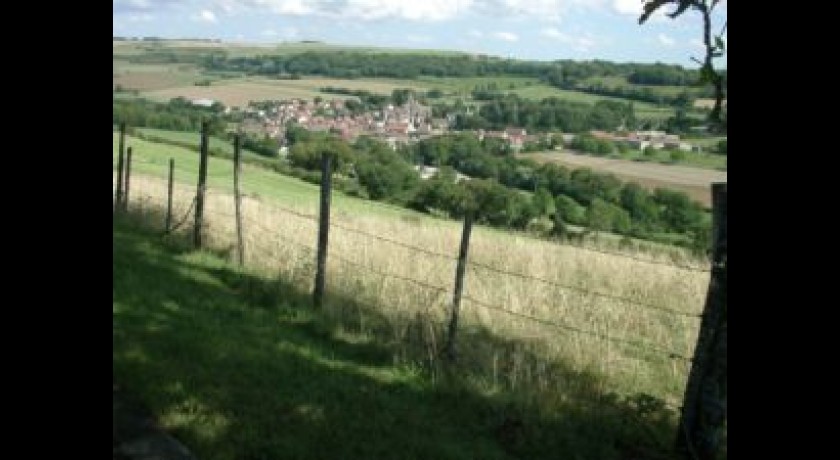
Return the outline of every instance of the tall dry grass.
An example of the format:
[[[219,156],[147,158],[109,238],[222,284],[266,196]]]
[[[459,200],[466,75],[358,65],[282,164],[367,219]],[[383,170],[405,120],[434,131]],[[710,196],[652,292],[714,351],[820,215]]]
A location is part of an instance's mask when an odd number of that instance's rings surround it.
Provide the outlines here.
[[[602,294],[696,315],[701,313],[710,273],[681,269],[669,264],[672,254],[658,256],[661,265],[475,226],[469,252],[470,261],[570,286],[574,289],[492,272],[470,264],[466,277],[458,335],[459,364],[488,388],[522,390],[550,405],[550,398],[561,399],[580,394],[651,394],[675,406],[680,404],[689,364],[650,347],[691,357],[699,328],[700,317],[677,315],[598,295]],[[398,219],[372,214],[351,214],[333,208],[329,238],[327,312],[345,329],[370,334],[371,340],[388,341],[398,350],[393,359],[437,369],[451,302],[461,229],[460,224],[412,216]],[[253,195],[242,199],[248,269],[290,281],[309,293],[313,287],[317,221],[284,212],[277,204]],[[233,196],[210,188],[205,205],[207,245],[234,255],[236,241]],[[131,209],[148,216],[166,206],[166,181],[134,174],[131,180]],[[640,347],[543,324],[486,307],[469,299],[586,331],[646,344]],[[181,221],[195,195],[195,188],[176,184],[174,221]],[[349,227],[444,254],[449,258],[431,256],[340,228]],[[379,272],[413,279],[442,288],[435,291]],[[315,206],[283,206],[315,217],[319,212]],[[194,217],[191,213],[181,231],[190,231]],[[627,253],[649,260],[656,255]]]

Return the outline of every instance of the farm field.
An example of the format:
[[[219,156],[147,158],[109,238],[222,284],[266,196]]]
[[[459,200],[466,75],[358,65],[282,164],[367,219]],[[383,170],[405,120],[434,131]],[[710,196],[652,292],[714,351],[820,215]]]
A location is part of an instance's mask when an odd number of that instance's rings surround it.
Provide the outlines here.
[[[201,70],[192,64],[136,64],[123,60],[113,59],[113,87],[121,86],[126,89],[131,89],[141,91],[151,91],[193,84],[197,81],[206,78],[201,75]]]
[[[607,87],[616,88],[631,88],[642,89],[647,88],[656,94],[660,94],[664,96],[675,96],[685,91],[690,92],[697,90],[694,88],[688,88],[680,86],[656,85],[645,85],[629,83],[625,78],[612,76],[609,77],[599,76],[587,78],[584,83],[588,84],[594,84],[599,83]]]
[[[555,97],[575,102],[593,104],[600,100],[608,100],[625,103],[631,102],[629,100],[615,97],[596,95],[578,91],[566,90],[543,84],[516,89],[511,91],[524,98],[539,100],[549,97]],[[640,119],[663,120],[674,115],[673,108],[665,107],[658,107],[653,104],[637,101],[633,101],[636,117]]]
[[[676,162],[671,156],[672,152],[664,150],[659,150],[649,157],[647,153],[637,150],[632,150],[619,154],[619,159],[637,162],[646,162],[709,169],[721,171],[727,171],[727,157],[722,155],[713,154],[708,152],[716,145],[707,139],[691,139],[683,138],[683,140],[692,144],[701,146],[707,150],[706,152],[689,152],[679,151],[680,156]],[[572,150],[569,150],[573,153],[579,153]]]
[[[299,80],[279,80],[262,77],[227,75],[203,71],[196,64],[131,63],[127,60],[146,53],[171,52],[180,55],[199,56],[213,49],[224,50],[231,56],[252,56],[262,54],[286,54],[310,50],[329,51],[347,50],[379,52],[405,52],[428,53],[428,51],[345,47],[320,44],[295,43],[276,46],[256,46],[228,43],[178,42],[151,43],[114,42],[114,67],[113,86],[120,85],[124,88],[139,90],[144,97],[163,102],[175,97],[215,99],[228,106],[245,106],[249,100],[320,97],[347,99],[353,96],[320,93],[319,88],[329,86],[370,91],[374,93],[389,94],[396,88],[410,88],[420,91],[436,89],[449,93],[461,94],[469,102],[472,89],[477,86],[486,86],[495,83],[499,91],[514,93],[524,98],[538,100],[549,97],[590,104],[602,99],[629,102],[624,99],[556,88],[541,82],[537,78],[512,76],[463,78],[422,76],[415,79],[372,78],[358,79],[345,79],[305,77]],[[636,101],[634,107],[638,118],[656,121],[661,121],[673,115],[673,109]],[[195,86],[195,82],[210,80],[212,86]],[[459,54],[444,51],[440,54]],[[445,99],[451,102],[453,97]]]
[[[530,158],[538,162],[552,162],[576,168],[586,167],[594,170],[611,173],[625,180],[634,181],[652,190],[657,187],[666,187],[686,192],[691,198],[702,203],[707,207],[711,207],[711,182],[727,182],[727,175],[725,171],[676,165],[665,165],[656,163],[642,162],[600,157],[564,151],[565,152],[542,152],[517,155],[521,158]]]
[[[396,88],[411,88],[423,91],[429,89],[412,81],[378,80],[374,79],[364,80],[357,79],[351,80],[324,78],[303,78],[299,80],[281,80],[257,77],[240,78],[215,81],[211,86],[202,86],[186,85],[144,92],[143,95],[153,100],[164,102],[176,97],[197,98],[207,98],[219,101],[228,106],[246,107],[249,101],[275,100],[295,98],[312,99],[319,96],[326,99],[355,99],[355,96],[322,93],[319,89],[328,86],[346,88],[353,90],[366,90],[374,93],[389,94]]]

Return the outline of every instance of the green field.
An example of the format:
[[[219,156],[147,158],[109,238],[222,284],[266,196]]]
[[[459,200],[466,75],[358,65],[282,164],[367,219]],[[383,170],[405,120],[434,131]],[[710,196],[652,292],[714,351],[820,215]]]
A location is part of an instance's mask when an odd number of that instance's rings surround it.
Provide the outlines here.
[[[126,135],[126,147],[131,146],[133,158],[132,172],[160,178],[168,177],[169,158],[175,159],[175,178],[176,182],[195,187],[197,183],[199,163],[199,156],[198,152],[175,146],[146,141]],[[246,194],[252,193],[267,197],[283,205],[301,207],[316,207],[319,199],[319,186],[295,178],[276,173],[261,167],[243,164],[242,191]],[[423,215],[406,209],[347,196],[339,191],[334,191],[332,200],[335,206],[349,212],[371,213],[393,217],[418,216]],[[209,157],[207,179],[209,187],[229,194],[233,189],[232,179],[233,173],[232,160]],[[118,133],[113,133],[113,166],[117,167],[119,138]],[[195,135],[170,132],[164,136],[175,138],[181,138],[188,141]],[[153,130],[143,129],[161,134],[161,130]],[[219,140],[223,148],[228,145]]]
[[[660,94],[664,96],[675,96],[685,91],[690,94],[698,91],[698,88],[679,86],[657,85],[644,85],[629,83],[625,78],[616,76],[604,77],[605,76],[589,77],[582,82],[585,84],[595,84],[599,83],[607,87],[614,88],[629,88],[642,89],[646,88],[650,90],[655,94]]]
[[[518,94],[520,97],[539,100],[549,97],[555,97],[574,102],[593,104],[600,100],[608,100],[625,103],[630,102],[629,100],[615,97],[596,95],[578,91],[566,90],[544,84],[540,84],[517,89],[511,92]],[[666,106],[661,107],[645,102],[633,101],[634,108],[637,118],[644,119],[663,120],[674,115],[674,109]]]
[[[408,52],[429,54],[429,50],[413,50],[346,47],[330,45],[293,43],[274,46],[245,46],[226,43],[222,44],[193,42],[169,41],[148,43],[140,42],[114,42],[114,85],[120,84],[123,88],[140,90],[142,96],[158,101],[164,102],[176,97],[215,99],[229,106],[245,106],[251,100],[263,100],[297,98],[311,99],[318,97],[345,99],[353,97],[319,92],[322,87],[329,86],[387,94],[398,88],[410,88],[420,91],[439,89],[448,95],[443,100],[449,102],[465,97],[465,102],[473,102],[469,93],[477,86],[487,87],[493,83],[500,92],[511,92],[528,99],[539,100],[550,97],[591,104],[603,99],[626,102],[624,99],[556,88],[541,82],[537,78],[512,76],[463,78],[422,76],[415,79],[375,78],[349,79],[306,77],[299,80],[280,80],[263,77],[247,77],[234,73],[205,72],[194,64],[136,63],[128,62],[138,55],[152,53],[171,53],[182,58],[196,58],[215,50],[225,50],[230,57],[270,54],[288,54],[306,51],[336,51],[345,50],[400,53]],[[643,102],[634,102],[637,118],[661,121],[673,115],[673,109]],[[210,80],[212,86],[196,86],[195,82]],[[445,55],[459,53],[444,51],[434,53]],[[674,91],[662,86],[662,91]]]
[[[200,134],[196,132],[186,132],[174,131],[150,128],[134,128],[134,130],[144,136],[145,139],[156,143],[161,139],[163,144],[168,141],[183,144],[187,144],[198,148],[200,143]],[[226,152],[228,156],[232,158],[233,150],[232,142],[215,136],[208,136],[209,142],[209,149]],[[260,164],[277,160],[266,157],[248,149],[241,149],[243,161],[251,160]]]
[[[495,84],[498,91],[506,92],[512,89],[541,84],[540,79],[529,77],[506,76],[494,77],[469,77],[465,78],[421,76],[415,80],[444,91],[452,91],[461,93],[468,95],[476,87],[487,87],[490,85]]]
[[[671,152],[658,150],[652,155],[648,155],[641,151],[635,150],[631,150],[623,154],[616,154],[611,157],[636,161],[647,161],[665,164],[674,164],[726,171],[727,169],[727,156],[719,155],[704,152],[700,153],[694,152],[680,152],[678,159],[674,159]]]

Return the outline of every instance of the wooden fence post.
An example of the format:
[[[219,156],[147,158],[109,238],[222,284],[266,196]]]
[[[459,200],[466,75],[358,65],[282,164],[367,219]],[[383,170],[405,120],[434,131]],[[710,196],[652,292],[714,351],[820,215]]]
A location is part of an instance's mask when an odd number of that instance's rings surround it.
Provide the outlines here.
[[[245,251],[244,244],[242,223],[241,208],[240,178],[241,170],[240,141],[240,133],[234,134],[234,189],[235,209],[238,249],[238,261],[240,266],[244,266]]]
[[[449,361],[454,361],[456,357],[456,346],[455,346],[460,304],[463,290],[464,279],[467,261],[469,242],[473,220],[473,216],[471,212],[467,212],[465,216],[456,271],[454,292],[451,315],[448,331],[447,342],[445,352]]]
[[[172,211],[173,191],[174,169],[174,158],[170,158],[169,163],[168,191],[166,218],[165,223],[165,232],[169,233],[171,229]]]
[[[115,209],[121,209],[123,200],[123,178],[124,156],[124,142],[126,127],[125,122],[121,122],[119,126],[120,133],[119,138],[118,168],[118,176],[116,194]]]
[[[322,152],[322,172],[321,185],[319,226],[317,256],[315,284],[313,293],[314,305],[318,308],[322,307],[324,298],[329,225],[331,189],[331,153],[327,152]]]
[[[128,210],[129,195],[130,187],[130,181],[132,158],[132,147],[128,146],[127,151],[126,162],[124,179],[125,185],[124,189],[123,202],[122,207],[124,211]]]
[[[713,230],[712,239],[713,255],[711,277],[698,338],[685,392],[677,434],[676,451],[685,458],[711,460],[718,456],[727,412],[727,183],[716,183],[712,186],[713,204]]]
[[[196,209],[194,233],[194,244],[196,249],[200,249],[202,244],[203,213],[206,184],[208,148],[208,122],[203,120],[201,124],[200,157],[199,171],[196,202]]]

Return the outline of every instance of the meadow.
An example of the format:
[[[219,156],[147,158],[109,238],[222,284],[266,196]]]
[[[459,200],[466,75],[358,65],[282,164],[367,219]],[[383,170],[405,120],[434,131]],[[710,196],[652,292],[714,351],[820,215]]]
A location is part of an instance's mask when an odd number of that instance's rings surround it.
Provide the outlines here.
[[[501,306],[510,312],[568,324],[578,328],[643,342],[690,357],[699,322],[695,315],[701,310],[709,273],[674,267],[673,263],[703,265],[687,254],[675,250],[657,255],[630,251],[624,256],[478,227],[473,232],[465,293],[462,324],[465,329],[478,329],[527,343],[524,349],[542,359],[520,368],[499,362],[508,351],[466,347],[467,362],[476,362],[476,372],[502,387],[538,387],[547,385],[546,364],[561,357],[579,368],[605,375],[604,386],[622,394],[649,393],[673,404],[679,404],[687,369],[684,363],[635,347],[557,329],[483,306]],[[436,361],[416,353],[442,341],[442,329],[449,303],[461,228],[460,223],[343,195],[337,191],[334,196],[328,284],[333,292],[376,307],[388,326],[378,331],[390,342],[405,343],[404,356]],[[243,169],[244,211],[246,218],[246,259],[264,273],[290,280],[306,291],[312,285],[315,237],[317,213],[318,187],[247,164]],[[188,211],[195,188],[198,154],[181,148],[151,144],[129,138],[135,155],[131,184],[131,198],[135,205],[148,210],[165,204],[167,157],[176,157],[176,221]],[[230,162],[211,157],[208,170],[207,233],[212,245],[232,254],[235,238]],[[362,316],[352,308],[341,304],[330,307],[347,323],[359,325]],[[429,331],[422,340],[402,340],[417,321]],[[380,236],[449,257],[431,256],[360,233]],[[486,270],[487,266],[528,275],[549,282],[537,282]],[[637,304],[653,305],[686,314],[675,315]],[[434,290],[398,278],[410,278],[441,289]],[[662,262],[658,264],[638,260],[631,257]]]

